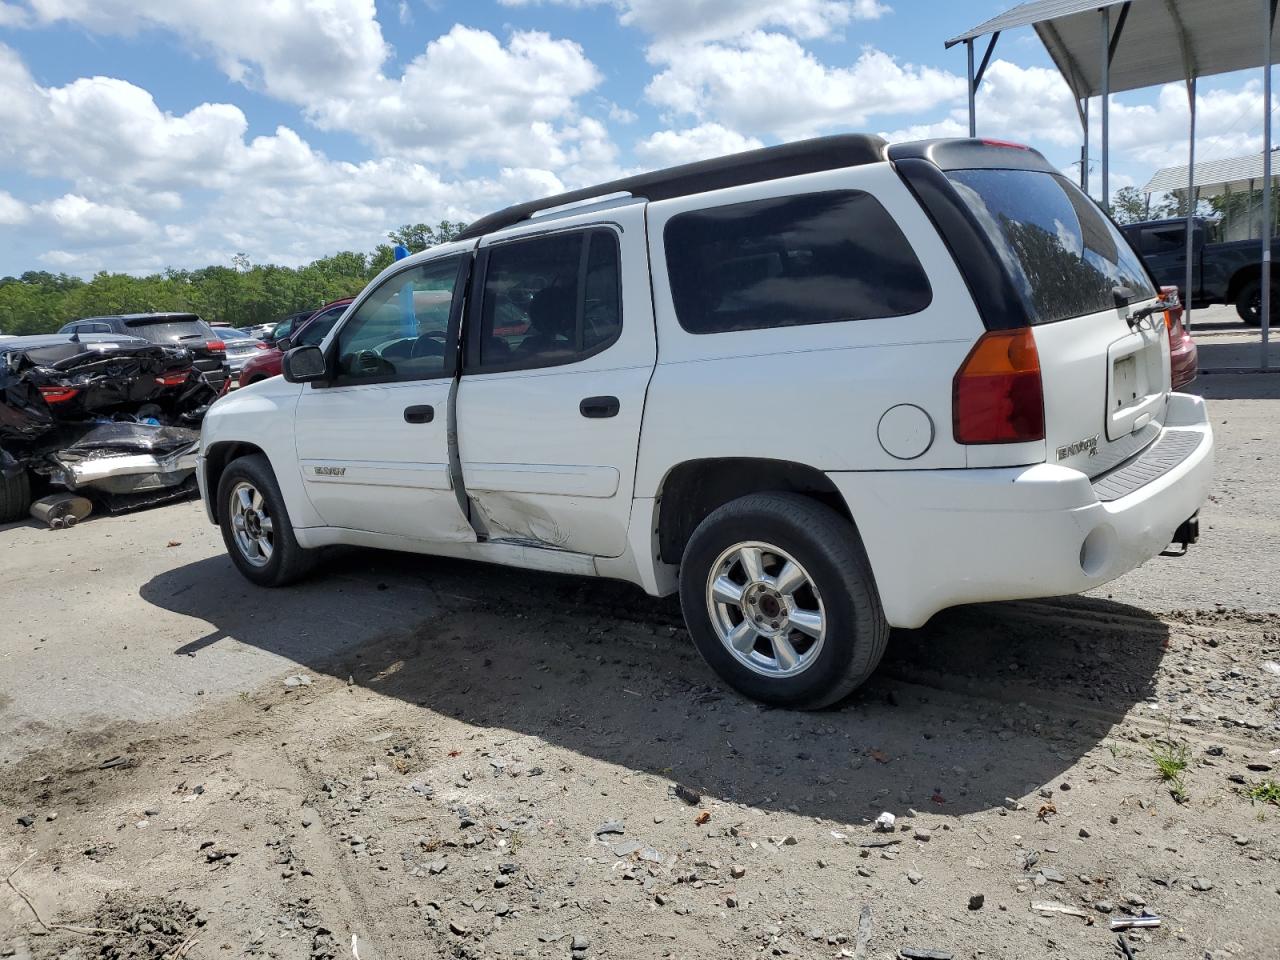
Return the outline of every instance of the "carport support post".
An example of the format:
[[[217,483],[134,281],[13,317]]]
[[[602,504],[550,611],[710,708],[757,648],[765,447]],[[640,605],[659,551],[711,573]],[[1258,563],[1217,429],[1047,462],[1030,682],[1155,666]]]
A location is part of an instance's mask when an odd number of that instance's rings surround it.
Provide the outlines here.
[[[967,64],[968,117],[969,125],[969,138],[976,138],[976,93],[974,79],[975,75],[974,58],[974,43],[973,39],[966,40]]]
[[[1081,155],[1080,187],[1085,193],[1089,194],[1088,164],[1089,160],[1089,99],[1087,95],[1082,101],[1081,115],[1083,131],[1083,139]]]
[[[1191,306],[1194,288],[1194,224],[1196,207],[1195,194],[1195,170],[1196,104],[1196,79],[1193,75],[1187,79],[1187,88],[1190,112],[1189,129],[1189,151],[1186,222],[1186,259],[1185,282],[1183,289],[1183,324],[1187,331],[1191,331]]]
[[[1111,48],[1110,8],[1105,7],[1101,9],[1102,53],[1101,82],[1101,206],[1109,212],[1109,110]]]
[[[1271,90],[1272,68],[1272,38],[1277,0],[1262,0],[1264,19],[1264,94],[1263,197],[1264,225],[1262,241],[1261,322],[1261,370],[1269,369],[1269,337],[1271,297],[1271,242],[1273,230],[1271,159]]]

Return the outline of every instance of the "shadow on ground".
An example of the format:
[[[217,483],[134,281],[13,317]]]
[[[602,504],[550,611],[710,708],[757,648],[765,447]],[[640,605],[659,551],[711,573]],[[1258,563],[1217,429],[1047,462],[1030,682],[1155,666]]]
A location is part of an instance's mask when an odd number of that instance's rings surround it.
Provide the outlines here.
[[[1280,399],[1280,363],[1270,373],[1238,373],[1202,374],[1186,389],[1190,392],[1198,394],[1210,400],[1271,399]]]
[[[309,583],[288,590],[260,591],[245,584],[223,556],[162,573],[141,589],[147,602],[213,624],[210,634],[174,652],[191,655],[227,636],[288,658],[308,669],[356,682],[415,706],[478,726],[502,728],[629,768],[675,779],[722,799],[851,823],[886,809],[961,813],[990,808],[1052,782],[1098,744],[1134,704],[1150,695],[1167,640],[1167,626],[1145,611],[1113,602],[1081,598],[964,608],[943,613],[922,630],[896,632],[882,667],[868,684],[838,708],[813,714],[770,709],[743,699],[721,686],[691,647],[674,601],[650,598],[628,585],[532,573],[453,560],[353,551],[333,557]],[[357,631],[332,619],[335,609],[372,621]]]

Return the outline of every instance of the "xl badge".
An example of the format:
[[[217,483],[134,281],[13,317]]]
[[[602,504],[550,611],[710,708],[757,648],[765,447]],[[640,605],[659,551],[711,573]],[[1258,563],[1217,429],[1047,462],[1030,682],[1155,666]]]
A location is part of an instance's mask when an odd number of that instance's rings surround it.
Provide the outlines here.
[[[1099,435],[1094,435],[1057,448],[1057,457],[1059,461],[1067,459],[1085,451],[1091,456],[1096,456],[1098,447]]]

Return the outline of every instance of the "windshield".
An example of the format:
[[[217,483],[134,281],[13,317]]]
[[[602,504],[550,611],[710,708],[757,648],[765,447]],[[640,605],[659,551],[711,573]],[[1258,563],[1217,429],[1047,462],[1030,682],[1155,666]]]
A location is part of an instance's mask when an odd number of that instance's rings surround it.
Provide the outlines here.
[[[1033,324],[1052,323],[1155,297],[1156,292],[1147,270],[1118,229],[1085,194],[1063,176],[1028,170],[979,169],[950,171],[947,175],[992,242],[1023,301]]]
[[[156,343],[181,342],[216,339],[212,329],[198,318],[185,319],[158,320],[146,319],[126,321],[126,326],[132,334]]]

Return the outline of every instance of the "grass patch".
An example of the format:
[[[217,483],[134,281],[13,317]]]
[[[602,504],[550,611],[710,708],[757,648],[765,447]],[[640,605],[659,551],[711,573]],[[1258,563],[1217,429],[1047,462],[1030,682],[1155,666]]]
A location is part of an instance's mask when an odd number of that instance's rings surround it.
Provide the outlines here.
[[[1268,779],[1261,782],[1246,792],[1252,802],[1268,803],[1273,805],[1280,806],[1280,783],[1272,779]]]
[[[1190,761],[1190,754],[1185,745],[1169,743],[1160,743],[1151,748],[1152,757],[1156,765],[1160,779],[1167,785],[1171,796],[1178,803],[1186,802],[1188,796],[1183,775]]]

